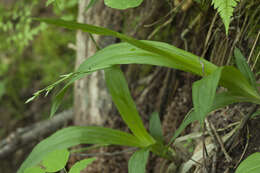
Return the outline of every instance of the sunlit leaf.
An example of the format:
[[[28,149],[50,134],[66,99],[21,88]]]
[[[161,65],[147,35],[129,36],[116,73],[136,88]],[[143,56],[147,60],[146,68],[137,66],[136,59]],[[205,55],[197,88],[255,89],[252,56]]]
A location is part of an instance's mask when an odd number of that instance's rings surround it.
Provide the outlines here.
[[[90,164],[97,159],[95,158],[90,158],[86,159],[79,161],[73,165],[69,172],[70,173],[79,173],[83,170]]]
[[[260,154],[259,152],[255,152],[257,153],[254,153],[249,156],[241,163],[240,164],[236,170],[236,172],[234,173],[259,173],[260,171]]]
[[[124,9],[131,8],[139,6],[142,2],[144,0],[104,0],[105,4],[106,5],[112,8],[119,9]]]
[[[26,169],[24,172],[25,173],[45,173],[45,171],[39,167],[34,166],[36,167],[31,167]]]
[[[69,152],[67,149],[63,149],[61,150],[56,150],[47,154],[43,159],[41,162],[41,164],[46,172],[56,172],[64,168],[65,167],[67,162],[69,158],[70,153]]]
[[[102,127],[91,127],[93,126],[80,127],[74,126],[76,127],[70,127],[62,129],[58,131],[38,144],[36,146],[21,166],[18,171],[18,173],[23,173],[26,168],[34,166],[40,163],[41,160],[49,153],[56,150],[67,149],[70,147],[75,146],[81,144],[107,144],[127,146],[138,147],[145,147],[138,138],[130,134],[116,130],[111,129]]]

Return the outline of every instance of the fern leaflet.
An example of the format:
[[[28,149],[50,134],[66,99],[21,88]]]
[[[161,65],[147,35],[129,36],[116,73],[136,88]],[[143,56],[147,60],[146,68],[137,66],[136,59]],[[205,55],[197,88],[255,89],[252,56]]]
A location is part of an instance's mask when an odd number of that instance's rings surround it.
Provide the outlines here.
[[[217,9],[218,13],[219,13],[221,18],[222,18],[224,25],[225,25],[226,35],[228,35],[229,26],[234,9],[236,6],[238,2],[238,0],[212,0],[212,4],[214,5],[214,9]]]

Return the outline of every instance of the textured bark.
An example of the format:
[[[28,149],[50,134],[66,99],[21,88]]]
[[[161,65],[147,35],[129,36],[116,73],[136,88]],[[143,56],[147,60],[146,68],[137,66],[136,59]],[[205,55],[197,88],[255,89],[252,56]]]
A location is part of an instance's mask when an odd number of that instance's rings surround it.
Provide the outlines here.
[[[75,83],[74,97],[75,113],[75,121],[74,121],[76,125],[86,125],[91,124],[102,125],[106,121],[108,113],[111,107],[111,100],[106,89],[104,79],[104,75],[103,71],[99,71],[89,75],[85,78],[80,80]],[[117,24],[120,20],[119,13],[114,11],[111,9],[104,6],[103,1],[99,1],[91,8],[86,12],[86,8],[90,0],[80,0],[79,3],[78,22],[82,23],[86,23],[101,26],[108,27],[114,29]],[[91,40],[88,34],[78,30],[77,35],[77,51],[76,68],[88,57],[92,55],[97,51],[95,44]],[[115,40],[114,38],[97,36],[94,36],[95,41],[103,47],[114,42]],[[102,44],[100,43],[102,38]],[[107,41],[105,43],[103,39]]]

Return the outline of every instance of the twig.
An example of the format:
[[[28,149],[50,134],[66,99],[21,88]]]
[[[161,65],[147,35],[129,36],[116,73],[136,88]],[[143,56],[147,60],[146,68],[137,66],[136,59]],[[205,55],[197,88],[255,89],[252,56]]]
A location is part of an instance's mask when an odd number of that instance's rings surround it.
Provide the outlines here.
[[[4,139],[2,141],[0,144],[0,159],[4,159],[6,156],[11,154],[20,148],[27,144],[37,140],[40,137],[42,137],[46,135],[54,132],[61,127],[67,122],[71,120],[72,120],[73,114],[73,110],[68,110],[58,114],[51,119],[45,120],[24,128],[19,128],[14,132]]]
[[[243,158],[248,147],[249,143],[249,129],[247,125],[247,142],[244,149],[242,154],[239,160],[236,164],[234,168],[237,168],[239,164]]]
[[[253,113],[256,112],[257,108],[258,110],[258,105],[255,105],[252,110],[253,111],[251,111],[243,118],[241,123],[239,127],[235,133],[226,144],[225,147],[226,147],[228,151],[230,151],[232,147],[232,145],[239,135],[244,127],[247,123]]]
[[[225,148],[222,140],[219,136],[214,125],[209,120],[209,126],[212,130],[214,134],[214,135],[216,138],[219,145],[221,149],[224,154],[227,161],[230,162],[232,161],[232,159],[227,152]]]

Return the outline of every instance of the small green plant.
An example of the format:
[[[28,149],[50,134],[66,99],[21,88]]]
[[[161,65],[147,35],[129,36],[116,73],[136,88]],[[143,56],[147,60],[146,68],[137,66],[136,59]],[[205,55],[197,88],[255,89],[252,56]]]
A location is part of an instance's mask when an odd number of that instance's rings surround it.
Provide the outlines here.
[[[44,92],[48,94],[51,90],[62,82],[66,81],[67,83],[61,91],[57,94],[52,106],[51,113],[52,117],[60,105],[66,91],[73,82],[97,70],[104,70],[106,83],[113,100],[122,118],[132,132],[128,133],[117,130],[101,127],[92,127],[94,126],[81,127],[75,126],[62,129],[55,133],[38,144],[24,162],[17,173],[24,173],[26,169],[36,169],[37,165],[43,163],[44,158],[48,157],[49,153],[61,150],[66,150],[71,147],[80,144],[119,145],[139,148],[129,160],[129,173],[144,173],[148,157],[150,152],[169,160],[174,160],[174,151],[169,147],[188,124],[198,120],[202,126],[206,117],[211,111],[228,105],[233,103],[244,102],[248,102],[260,104],[260,96],[256,86],[256,80],[245,59],[239,49],[235,49],[235,56],[237,67],[229,66],[219,67],[204,59],[193,54],[165,43],[154,41],[140,41],[120,33],[104,28],[91,25],[56,19],[35,19],[43,22],[74,30],[79,29],[89,33],[116,37],[120,39],[124,42],[109,46],[97,52],[96,54],[84,61],[76,71],[63,76],[59,81],[35,93],[33,97],[28,100],[28,102],[34,99],[39,95]],[[192,97],[194,108],[189,112],[179,128],[174,134],[170,142],[165,144],[162,133],[161,124],[158,114],[152,114],[149,125],[149,133],[145,128],[129,90],[124,74],[118,66],[121,64],[146,64],[160,66],[177,69],[193,73],[203,78],[193,83],[192,90]],[[227,90],[220,93],[215,93],[218,85],[225,87]],[[65,167],[63,162],[59,168]],[[110,0],[105,2],[118,2]]]

